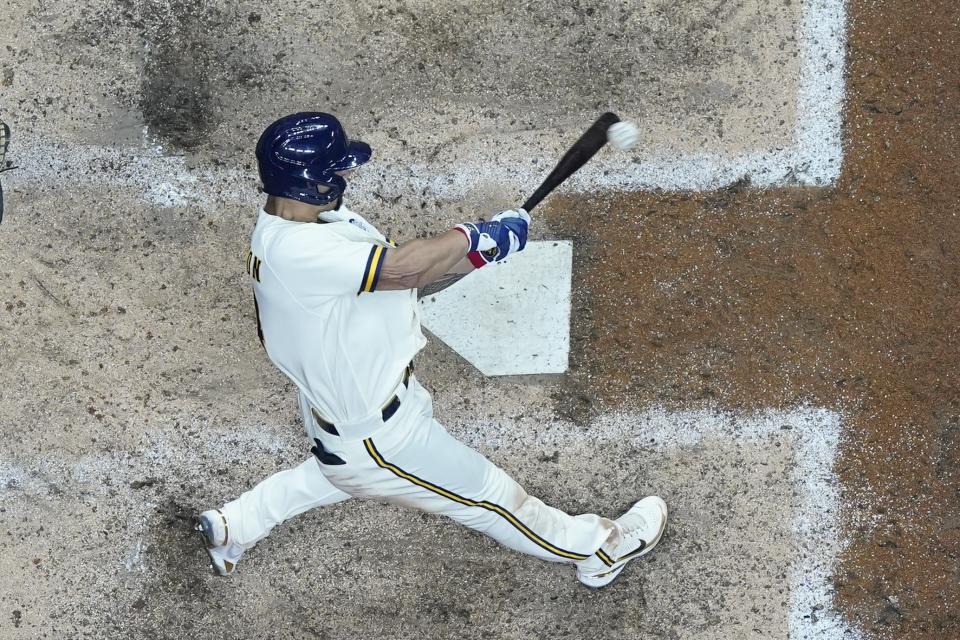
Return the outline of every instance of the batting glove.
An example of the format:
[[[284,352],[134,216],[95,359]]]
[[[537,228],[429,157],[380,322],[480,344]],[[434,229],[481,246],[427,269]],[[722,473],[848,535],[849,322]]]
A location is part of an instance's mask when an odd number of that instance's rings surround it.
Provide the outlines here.
[[[528,227],[530,220],[529,214],[522,209],[502,211],[487,222],[459,224],[455,229],[464,234],[470,243],[467,256],[476,269],[492,262],[499,261],[524,248],[527,241]]]

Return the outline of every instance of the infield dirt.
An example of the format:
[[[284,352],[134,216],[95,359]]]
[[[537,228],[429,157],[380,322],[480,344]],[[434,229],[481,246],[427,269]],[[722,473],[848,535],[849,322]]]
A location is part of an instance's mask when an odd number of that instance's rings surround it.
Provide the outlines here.
[[[575,269],[588,285],[579,289],[572,316],[591,320],[575,326],[573,377],[581,387],[566,395],[564,404],[589,414],[598,396],[609,405],[662,403],[683,408],[700,401],[740,408],[811,404],[832,407],[850,417],[836,469],[843,482],[844,517],[850,542],[834,580],[843,611],[874,638],[960,638],[960,224],[960,66],[960,19],[955,3],[867,2],[856,0],[850,3],[848,97],[845,118],[845,161],[840,182],[832,189],[755,190],[746,182],[709,194],[603,194],[585,206],[582,199],[554,200],[549,215],[563,233],[579,242]]]
[[[435,393],[438,414],[454,433],[518,476],[532,492],[571,511],[612,511],[644,492],[667,491],[675,508],[668,537],[647,564],[602,592],[585,592],[563,568],[523,559],[451,524],[392,508],[352,502],[294,520],[256,547],[231,582],[210,576],[188,518],[306,455],[290,386],[268,363],[257,341],[242,261],[257,196],[251,148],[260,126],[282,111],[321,106],[338,112],[374,146],[378,163],[353,183],[385,230],[402,241],[515,203],[517,194],[487,184],[460,203],[442,199],[443,184],[402,182],[412,168],[469,157],[500,169],[531,148],[552,159],[570,130],[606,106],[594,94],[634,103],[656,144],[681,152],[703,148],[733,155],[790,140],[793,130],[799,1],[634,4],[627,38],[610,37],[624,12],[600,12],[586,4],[531,3],[526,25],[473,2],[355,2],[342,21],[351,38],[322,38],[331,2],[286,4],[121,0],[50,3],[15,0],[0,23],[0,114],[15,127],[10,157],[25,166],[3,177],[8,212],[0,232],[0,354],[8,364],[0,393],[0,638],[409,637],[788,638],[788,566],[798,552],[792,528],[794,442],[780,432],[758,441],[716,440],[681,452],[592,441],[593,418],[633,407],[720,408],[746,421],[751,409],[826,407],[843,416],[840,512],[848,545],[831,579],[842,614],[870,637],[911,640],[960,638],[960,428],[958,162],[959,30],[955,2],[850,1],[844,165],[832,188],[760,190],[745,182],[707,194],[595,192],[546,202],[534,233],[575,240],[572,370],[562,379],[487,380],[435,341],[420,356],[417,373]],[[607,54],[614,72],[583,62]],[[391,183],[403,198],[376,190]]]

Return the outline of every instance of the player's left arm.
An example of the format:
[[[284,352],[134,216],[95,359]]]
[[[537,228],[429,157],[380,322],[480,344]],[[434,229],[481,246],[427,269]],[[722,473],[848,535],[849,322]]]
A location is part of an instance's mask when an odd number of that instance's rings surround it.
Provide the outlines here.
[[[433,281],[417,289],[417,296],[419,298],[436,293],[451,286],[463,278],[470,273],[478,269],[471,261],[469,257],[464,257],[448,271]]]

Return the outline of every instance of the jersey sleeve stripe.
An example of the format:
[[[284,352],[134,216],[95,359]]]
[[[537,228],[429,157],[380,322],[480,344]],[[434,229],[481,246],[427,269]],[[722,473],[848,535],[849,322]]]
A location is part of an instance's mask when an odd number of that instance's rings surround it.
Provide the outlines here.
[[[363,275],[361,287],[358,293],[374,291],[379,278],[383,263],[383,257],[386,250],[383,246],[375,245],[370,252]]]

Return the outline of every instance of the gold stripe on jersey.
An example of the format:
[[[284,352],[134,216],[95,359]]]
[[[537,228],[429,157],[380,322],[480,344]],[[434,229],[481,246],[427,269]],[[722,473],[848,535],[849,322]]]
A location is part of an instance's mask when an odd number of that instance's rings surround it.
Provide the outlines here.
[[[375,290],[383,263],[383,258],[387,248],[376,244],[372,248],[365,267],[360,289],[358,293],[371,292]]]
[[[498,514],[530,540],[542,548],[560,557],[576,560],[584,560],[590,555],[576,553],[559,548],[546,541],[530,529],[510,512],[501,506],[487,501],[478,501],[466,498],[422,479],[384,460],[370,437],[363,441],[368,453],[374,460],[378,466],[391,472],[397,476],[407,480],[416,485],[463,505],[484,509]]]

